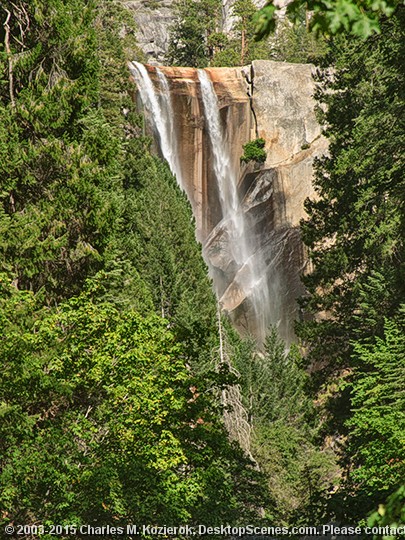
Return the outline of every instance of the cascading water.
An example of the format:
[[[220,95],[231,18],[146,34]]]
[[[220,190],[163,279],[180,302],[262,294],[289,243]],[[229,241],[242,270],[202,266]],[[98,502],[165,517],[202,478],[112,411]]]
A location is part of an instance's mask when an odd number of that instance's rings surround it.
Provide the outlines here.
[[[206,71],[199,69],[198,74],[207,127],[213,154],[213,167],[219,190],[223,219],[219,226],[226,230],[230,253],[237,266],[236,272],[232,282],[232,288],[239,287],[241,292],[239,296],[241,300],[248,299],[252,306],[256,323],[256,332],[263,340],[268,325],[277,322],[270,320],[269,313],[270,300],[264,263],[255,249],[255,244],[238,193],[238,177],[232,163],[232,158],[226,135],[222,127],[217,96],[212,83]],[[226,298],[230,291],[226,290],[219,301],[226,309]]]
[[[241,215],[240,206],[236,183],[237,179],[232,164],[231,155],[227,146],[221,123],[217,98],[211,81],[206,71],[199,69],[198,74],[207,125],[213,151],[214,163],[214,170],[219,188],[222,209],[224,214],[224,218],[230,218],[238,222],[239,227],[243,227],[244,220]]]
[[[159,137],[160,149],[172,172],[176,176],[179,186],[184,190],[182,179],[180,164],[178,160],[178,154],[177,143],[173,121],[174,117],[170,91],[166,78],[159,68],[156,68],[161,91],[158,97],[154,86],[144,65],[138,62],[132,62],[128,65],[137,83],[143,105],[152,115],[156,130]]]
[[[269,284],[269,261],[264,261],[259,249],[256,234],[246,214],[238,192],[238,175],[220,116],[218,100],[211,80],[206,70],[198,70],[198,80],[200,88],[202,104],[201,111],[204,115],[206,132],[209,138],[212,152],[212,170],[218,189],[222,218],[203,242],[204,253],[216,290],[222,308],[232,314],[241,305],[248,321],[253,321],[253,327],[248,324],[247,329],[254,332],[259,341],[263,340],[270,324],[278,324],[280,320],[280,312],[274,297],[277,293],[277,285],[274,280]],[[144,65],[134,62],[129,65],[137,83],[143,105],[153,122],[162,155],[167,161],[181,188],[185,189],[182,180],[181,165],[178,158],[179,153],[170,88],[164,73],[158,68],[154,68],[156,75],[155,84]],[[212,246],[211,239],[221,237],[221,251],[227,261],[225,270],[222,264],[217,265],[218,257],[222,260],[216,241]],[[194,129],[201,129],[200,125]]]

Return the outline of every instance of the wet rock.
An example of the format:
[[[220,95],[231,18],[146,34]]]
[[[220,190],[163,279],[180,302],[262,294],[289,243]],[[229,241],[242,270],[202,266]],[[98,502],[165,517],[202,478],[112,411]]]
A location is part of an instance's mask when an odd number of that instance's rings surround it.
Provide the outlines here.
[[[218,185],[213,172],[213,151],[210,141],[197,70],[190,68],[161,67],[169,85],[174,117],[173,122],[183,185],[193,208],[197,230],[221,305],[231,316],[236,326],[243,332],[253,333],[261,342],[270,324],[278,326],[280,333],[288,342],[294,339],[294,321],[298,315],[297,299],[303,292],[300,277],[305,268],[306,261],[299,231],[299,222],[305,215],[304,200],[314,195],[312,180],[314,158],[327,152],[327,144],[315,117],[313,93],[315,87],[312,75],[314,68],[310,65],[280,63],[269,61],[256,61],[244,68],[212,68],[208,69],[217,96],[221,119],[226,139],[223,144],[230,146],[234,169],[239,170],[238,191],[245,218],[244,233],[249,244],[250,261],[238,262],[228,244],[238,240],[229,238],[229,229],[222,213]],[[242,145],[258,136],[265,138],[267,157],[265,164],[241,165]],[[155,68],[147,67],[157,90],[159,87]],[[254,265],[255,285],[250,282],[249,265]],[[257,313],[256,305],[266,306],[267,313]]]

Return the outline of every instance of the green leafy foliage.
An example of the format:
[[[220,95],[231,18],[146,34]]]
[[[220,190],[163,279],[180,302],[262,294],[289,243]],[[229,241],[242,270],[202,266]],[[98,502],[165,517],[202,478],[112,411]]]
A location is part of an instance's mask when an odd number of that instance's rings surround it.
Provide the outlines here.
[[[271,510],[272,519],[284,524],[313,523],[314,515],[321,519],[324,503],[323,498],[337,478],[337,469],[333,452],[329,449],[319,449],[317,438],[318,423],[313,404],[308,392],[308,377],[302,366],[302,360],[296,347],[292,347],[290,351],[286,351],[285,343],[280,339],[275,328],[271,328],[262,352],[255,351],[254,344],[247,342],[237,342],[233,355],[235,366],[241,374],[239,382],[247,415],[252,427],[252,452],[267,480],[272,503]]]
[[[0,155],[1,159],[0,252],[1,285],[0,306],[0,355],[3,367],[0,388],[1,520],[68,524],[173,523],[223,523],[257,519],[259,507],[266,505],[261,477],[237,445],[230,443],[221,420],[221,410],[215,397],[231,381],[228,372],[210,370],[208,359],[216,342],[215,302],[194,233],[191,209],[165,164],[152,156],[131,99],[132,88],[127,71],[126,60],[139,58],[130,15],[114,0],[33,2],[19,1],[2,4],[7,19],[0,56]]]
[[[167,59],[170,64],[184,66],[205,67],[238,66],[245,65],[257,59],[272,59],[293,62],[308,62],[319,61],[327,51],[326,40],[309,31],[308,17],[306,17],[304,8],[298,9],[294,19],[295,25],[288,21],[278,21],[277,31],[271,39],[256,41],[255,36],[258,19],[263,24],[268,24],[277,9],[273,6],[268,6],[259,11],[252,0],[236,0],[232,5],[233,26],[227,34],[223,30],[222,11],[217,0],[200,0],[196,3],[189,0],[179,0],[175,5],[177,18],[172,28]],[[276,25],[275,19],[271,24]]]
[[[267,3],[264,7],[255,14],[254,21],[256,25],[256,40],[259,41],[267,37],[270,33],[274,31],[276,27],[275,13],[277,9],[273,3]]]
[[[340,0],[332,2],[328,0],[293,0],[287,4],[287,14],[291,20],[296,21],[303,6],[309,12],[310,26],[313,31],[332,35],[345,32],[364,39],[381,31],[381,19],[392,16],[395,11],[401,4],[401,0]],[[275,3],[271,0],[255,15],[256,33],[256,39],[261,40],[275,30],[277,7]]]
[[[367,522],[370,527],[386,527],[386,526],[394,528],[405,524],[405,485],[403,485],[393,493],[389,495],[385,503],[386,504],[380,504],[377,511],[372,513],[369,517]],[[384,535],[382,540],[394,540],[395,537],[391,535]]]
[[[214,524],[254,517],[261,502],[256,486],[260,486],[260,479],[240,450],[228,442],[211,397],[214,384],[208,375],[204,380],[193,379],[187,367],[188,352],[162,318],[155,316],[143,317],[131,310],[121,313],[109,303],[99,303],[93,298],[101,284],[96,281],[89,282],[84,293],[62,304],[54,311],[38,309],[37,300],[32,294],[17,291],[2,279],[1,332],[0,355],[3,367],[1,378],[1,505],[5,521],[16,515],[21,522],[33,520],[45,523],[79,524],[144,523],[169,524],[210,522]]]
[[[302,222],[303,238],[313,262],[313,271],[303,279],[309,294],[301,300],[303,308],[316,317],[298,324],[298,332],[308,346],[307,362],[314,372],[312,382],[324,409],[326,430],[341,442],[340,456],[345,472],[344,481],[334,497],[333,514],[340,519],[362,519],[400,484],[403,468],[403,324],[398,314],[405,297],[404,282],[404,156],[402,150],[404,143],[403,104],[404,8],[400,6],[390,19],[381,21],[381,33],[364,40],[339,37],[332,41],[329,57],[335,69],[319,76],[323,86],[317,97],[321,105],[320,115],[329,143],[329,155],[317,161],[315,184],[317,199],[305,203],[309,218]]]
[[[261,510],[284,523],[312,523],[314,516],[322,517],[329,485],[336,482],[334,459],[329,450],[319,448],[319,424],[308,392],[309,380],[297,349],[288,351],[272,330],[262,353],[235,337],[231,361],[240,373],[238,390],[251,432],[251,451],[267,478],[268,485],[236,443],[231,443],[222,424],[219,398],[236,382],[226,362],[218,363],[215,303],[194,233],[190,207],[165,164],[153,157],[132,102],[126,60],[141,59],[131,18],[119,2],[75,0],[18,1],[2,3],[0,106],[0,356],[2,363],[0,401],[1,520],[25,522],[121,524],[131,522],[236,524],[259,523]],[[302,233],[314,263],[314,273],[304,278],[309,292],[302,306],[311,313],[330,317],[303,323],[299,332],[309,345],[308,363],[324,368],[321,377],[323,408],[345,439],[347,475],[337,501],[350,499],[350,508],[342,506],[343,517],[362,518],[381,501],[388,501],[374,518],[377,523],[400,522],[404,458],[403,433],[404,325],[399,306],[404,300],[403,129],[403,10],[393,2],[362,3],[344,0],[337,3],[311,2],[312,19],[302,20],[302,2],[294,1],[287,7],[291,17],[302,22],[297,36],[286,39],[282,60],[306,60],[318,55],[305,25],[338,33],[342,28],[363,36],[374,34],[365,42],[334,39],[328,52],[336,70],[324,75],[325,88],[318,96],[324,108],[325,133],[330,141],[330,155],[318,161],[316,178],[317,200],[307,202],[308,217]],[[221,32],[221,3],[216,0],[180,0],[170,53],[174,63],[198,66],[245,63],[268,53],[267,44],[253,45],[253,2],[235,2],[233,36]],[[264,139],[246,144],[242,161],[265,162]],[[273,25],[274,6],[269,5],[257,16],[263,27]],[[341,398],[334,411],[322,392],[325,388]],[[334,389],[328,374],[338,377],[344,368],[345,383]],[[381,13],[392,18],[380,21],[381,35],[376,25]]]
[[[265,144],[265,140],[262,138],[257,138],[243,145],[243,150],[244,152],[240,159],[241,162],[248,163],[252,161],[259,163],[263,163],[266,161],[267,155],[266,151],[264,150]]]
[[[401,8],[398,14],[385,24],[383,33],[365,42],[356,43],[340,40],[335,42],[336,72],[329,81],[324,79],[325,89],[317,98],[328,107],[323,117],[326,126],[325,133],[330,142],[330,155],[318,161],[315,186],[319,199],[306,202],[309,219],[302,223],[303,239],[309,248],[315,270],[303,280],[310,294],[302,303],[312,313],[327,312],[331,317],[322,321],[305,323],[301,328],[301,335],[313,342],[313,358],[324,358],[348,361],[350,338],[381,333],[385,316],[393,316],[404,297],[403,259],[404,255],[403,230],[403,153],[398,151],[404,144],[404,130],[400,111],[403,105],[403,93],[399,90],[403,85],[403,22],[404,12]]]

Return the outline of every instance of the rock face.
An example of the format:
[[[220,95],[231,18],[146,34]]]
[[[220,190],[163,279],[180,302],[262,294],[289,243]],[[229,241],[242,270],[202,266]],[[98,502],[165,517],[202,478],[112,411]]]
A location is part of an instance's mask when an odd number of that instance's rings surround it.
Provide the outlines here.
[[[303,292],[300,276],[305,267],[306,259],[300,238],[299,225],[301,219],[305,217],[304,204],[305,199],[314,195],[312,184],[313,164],[314,158],[323,155],[327,149],[327,143],[321,134],[321,130],[314,113],[315,102],[313,98],[314,84],[312,76],[313,66],[265,61],[255,61],[252,66],[244,70],[247,81],[251,81],[249,93],[256,123],[256,135],[266,140],[267,161],[259,171],[243,171],[244,181],[251,190],[257,190],[265,200],[260,204],[260,197],[254,196],[251,201],[247,201],[247,211],[252,213],[252,218],[256,225],[261,245],[268,263],[267,271],[270,282],[274,283],[272,298],[278,298],[279,306],[275,308],[280,314],[280,331],[288,341],[293,335],[293,324],[298,315],[296,300]]]
[[[211,165],[213,160],[212,149],[209,143],[198,77],[198,70],[191,68],[167,67],[160,66],[159,70],[165,75],[169,85],[174,118],[173,123],[176,128],[176,144],[178,155],[178,160],[181,164],[181,174],[184,183],[183,187],[193,207],[196,220],[197,237],[203,244],[213,229],[222,219],[221,208],[216,180]],[[239,167],[239,158],[242,153],[242,145],[251,138],[251,119],[250,102],[244,78],[240,68],[209,68],[204,71],[209,73],[219,100],[221,117],[226,127],[226,136],[230,144],[235,167]],[[147,66],[149,75],[159,93],[159,83],[156,67]],[[153,126],[153,119],[149,118],[149,126]],[[155,132],[154,137],[158,138],[159,134]]]
[[[166,53],[167,53],[169,41],[169,30],[173,23],[174,19],[173,6],[175,0],[129,0],[124,2],[126,6],[132,13],[138,28],[137,39],[139,46],[146,56],[148,63],[155,64],[159,64],[164,63]]]
[[[165,63],[165,57],[168,50],[169,40],[169,31],[175,19],[174,8],[175,0],[124,0],[124,3],[133,14],[135,20],[138,28],[137,39],[139,46],[146,56],[148,63],[152,65],[160,65]],[[232,6],[236,0],[222,0],[222,31],[226,33],[230,32],[235,20],[232,14]],[[255,5],[260,8],[265,4],[265,0],[254,0]]]
[[[170,91],[175,143],[181,168],[181,181],[191,203],[196,220],[197,236],[202,243],[222,309],[229,312],[236,326],[243,332],[250,332],[262,341],[269,324],[277,325],[282,336],[288,341],[294,340],[293,325],[298,313],[296,299],[303,293],[299,277],[306,263],[298,226],[304,214],[304,199],[312,194],[312,166],[314,158],[326,152],[326,144],[314,114],[312,66],[264,61],[256,61],[246,68],[211,68],[207,70],[215,91],[224,135],[224,148],[229,149],[236,175],[237,190],[244,221],[243,233],[249,244],[249,259],[242,263],[235,260],[235,253],[230,247],[230,229],[227,225],[213,164],[214,154],[208,131],[207,113],[202,102],[201,87],[197,70],[192,68],[148,67],[149,76],[157,93],[163,89],[159,80],[164,75]],[[252,164],[240,166],[243,144],[259,136],[266,140],[267,161],[262,165]],[[252,269],[261,283],[252,285],[247,276]]]

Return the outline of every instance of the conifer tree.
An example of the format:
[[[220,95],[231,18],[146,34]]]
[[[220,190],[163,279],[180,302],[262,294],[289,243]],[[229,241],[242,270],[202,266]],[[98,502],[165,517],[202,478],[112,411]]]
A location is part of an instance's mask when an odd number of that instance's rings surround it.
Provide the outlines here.
[[[115,227],[118,201],[116,196],[118,161],[121,143],[105,120],[102,109],[98,107],[100,64],[97,52],[97,40],[93,25],[94,5],[83,0],[40,2],[36,3],[21,1],[2,3],[1,12],[5,28],[0,66],[3,75],[0,82],[0,104],[2,121],[0,131],[0,152],[2,156],[0,167],[2,211],[8,220],[0,250],[0,268],[11,273],[16,286],[34,291],[43,290],[49,303],[78,290],[87,274],[99,269],[109,233]],[[106,190],[111,190],[111,197],[105,197]]]
[[[258,10],[252,0],[236,0],[233,5],[232,12],[233,16],[237,19],[232,32],[236,32],[239,38],[237,48],[240,53],[238,65],[245,65],[256,59],[264,58],[268,58],[268,48],[266,42],[258,43],[254,41],[254,33],[255,27],[253,17]]]
[[[302,365],[302,360],[297,348],[293,346],[290,351],[286,351],[285,343],[279,338],[276,328],[271,328],[264,344],[264,352],[257,351],[255,345],[248,340],[240,340],[233,338],[233,362],[240,374],[238,381],[241,389],[242,401],[250,424],[251,452],[267,481],[273,508],[272,512],[280,524],[291,525],[301,523],[312,524],[315,517],[319,519],[323,517],[325,494],[337,479],[337,467],[335,457],[330,449],[320,449],[318,441],[320,422],[316,414],[308,389],[309,378]]]
[[[385,320],[383,337],[377,337],[372,341],[355,341],[353,354],[354,370],[351,383],[351,416],[347,422],[348,432],[348,453],[351,458],[351,466],[348,479],[348,488],[357,492],[356,509],[360,517],[372,509],[370,501],[382,501],[404,482],[405,474],[405,397],[404,392],[405,370],[405,344],[404,309],[402,308],[398,317]]]
[[[171,30],[171,35],[168,53],[168,63],[175,65],[197,67],[201,68],[209,65],[214,55],[216,47],[220,46],[224,43],[225,37],[222,33],[222,5],[220,0],[178,0],[175,4],[176,16],[176,20]]]
[[[340,360],[347,363],[350,352],[350,339],[360,336],[381,334],[385,317],[392,316],[405,297],[404,280],[404,182],[402,173],[404,166],[404,130],[402,110],[404,100],[402,59],[404,50],[404,9],[399,9],[396,16],[384,23],[382,34],[363,42],[355,42],[344,39],[336,41],[333,49],[335,56],[336,72],[326,76],[324,89],[317,98],[328,107],[324,115],[325,133],[330,143],[328,156],[321,158],[316,165],[315,187],[319,199],[306,202],[309,217],[302,225],[303,237],[314,265],[314,271],[303,279],[310,295],[302,301],[305,308],[312,313],[325,313],[329,316],[320,321],[303,323],[300,335],[312,342],[311,355],[319,361],[323,358],[329,367]],[[363,304],[366,297],[368,306],[374,306],[375,322],[365,320],[370,309]]]
[[[323,84],[317,96],[322,105],[325,134],[329,141],[329,154],[317,161],[315,183],[318,198],[306,202],[308,217],[302,224],[303,237],[313,264],[313,271],[303,278],[309,294],[302,300],[303,307],[315,317],[298,324],[298,332],[308,347],[307,361],[313,372],[312,380],[328,419],[324,428],[343,444],[339,454],[348,479],[334,498],[331,508],[342,519],[364,518],[399,483],[403,461],[403,441],[396,428],[402,429],[403,393],[402,327],[393,322],[405,298],[404,193],[404,90],[404,8],[399,6],[394,16],[381,20],[381,33],[362,41],[340,37],[333,41],[329,59],[335,67],[319,79]],[[350,495],[350,505],[343,503]]]
[[[5,273],[0,275],[0,355],[3,368],[0,388],[2,519],[67,524],[159,521],[163,524],[186,522],[219,524],[258,517],[258,507],[266,505],[260,476],[238,446],[229,442],[221,420],[221,411],[213,395],[230,380],[227,374],[197,370],[215,342],[215,304],[199,246],[195,240],[190,206],[166,166],[150,155],[150,140],[144,137],[130,97],[131,88],[125,63],[135,50],[132,25],[117,3],[110,0],[57,0],[32,2],[16,0],[5,5],[0,90],[0,199],[0,267]]]

